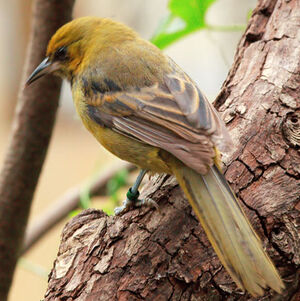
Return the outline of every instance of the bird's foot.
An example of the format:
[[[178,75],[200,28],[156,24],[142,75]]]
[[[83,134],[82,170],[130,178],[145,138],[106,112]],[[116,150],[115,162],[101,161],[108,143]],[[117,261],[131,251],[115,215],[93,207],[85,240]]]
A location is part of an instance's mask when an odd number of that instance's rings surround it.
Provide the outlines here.
[[[126,196],[126,200],[123,201],[123,205],[114,209],[115,215],[120,215],[125,213],[131,210],[132,209],[145,206],[147,207],[154,208],[159,210],[159,207],[157,203],[151,199],[149,198],[143,199],[139,199],[139,191],[136,191],[136,193],[132,193],[131,187],[128,191]]]
[[[159,209],[159,207],[157,203],[153,200],[149,198],[145,198],[147,199],[138,199],[134,206],[137,207],[143,207],[143,206],[157,209],[158,211]]]

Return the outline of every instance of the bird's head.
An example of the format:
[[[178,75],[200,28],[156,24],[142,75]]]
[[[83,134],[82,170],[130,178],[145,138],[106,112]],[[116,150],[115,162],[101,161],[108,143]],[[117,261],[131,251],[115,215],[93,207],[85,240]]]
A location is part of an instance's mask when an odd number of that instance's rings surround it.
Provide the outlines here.
[[[96,17],[83,17],[74,20],[62,26],[52,37],[47,48],[46,57],[33,72],[28,79],[26,84],[28,85],[36,80],[46,74],[52,73],[61,77],[69,80],[83,69],[88,64],[97,59],[97,55],[101,54],[101,51],[125,40],[133,39],[137,37],[137,34],[129,28],[122,24],[113,21],[109,19],[105,19]]]

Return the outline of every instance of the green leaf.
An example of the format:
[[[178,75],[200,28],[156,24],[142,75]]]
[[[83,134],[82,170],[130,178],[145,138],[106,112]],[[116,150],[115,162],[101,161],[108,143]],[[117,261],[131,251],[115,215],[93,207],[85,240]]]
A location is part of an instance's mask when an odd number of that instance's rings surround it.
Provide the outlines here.
[[[206,12],[209,7],[216,0],[170,0],[169,4],[169,8],[172,14],[181,18],[186,22],[187,26],[191,28],[195,28],[204,27],[205,25],[205,16]]]
[[[114,215],[114,210],[115,206],[114,204],[110,204],[110,205],[103,206],[101,209],[108,215],[110,215],[108,216]]]
[[[114,202],[114,203],[118,203],[118,198],[117,194],[118,190],[127,184],[128,172],[128,170],[126,169],[122,169],[113,177],[108,181],[107,186],[107,192],[108,194]]]
[[[206,27],[205,16],[208,9],[216,0],[170,0],[169,5],[170,15],[163,22],[159,27],[155,36],[151,40],[155,45],[162,49],[184,36],[195,31]]]
[[[91,201],[90,190],[92,185],[96,180],[98,177],[99,172],[94,172],[90,178],[84,183],[80,191],[80,194],[79,207],[83,209],[87,209],[91,207]]]
[[[76,210],[72,210],[72,211],[68,213],[68,217],[71,218],[75,217],[76,216],[83,211],[81,210],[83,209],[74,209]]]
[[[79,205],[82,209],[86,209],[90,208],[91,201],[90,194],[90,185],[86,185],[82,190],[80,193],[80,198]]]
[[[249,21],[252,15],[253,11],[253,9],[249,9],[247,13],[247,19],[246,17],[247,23]]]

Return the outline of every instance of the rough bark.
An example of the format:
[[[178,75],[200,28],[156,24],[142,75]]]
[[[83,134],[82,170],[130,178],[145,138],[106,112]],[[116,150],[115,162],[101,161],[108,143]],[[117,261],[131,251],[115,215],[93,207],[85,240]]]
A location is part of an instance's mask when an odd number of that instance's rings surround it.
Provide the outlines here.
[[[50,80],[46,78],[28,88],[24,89],[24,81],[44,57],[47,44],[54,31],[71,18],[73,0],[55,1],[36,0],[34,6],[32,31],[25,68],[12,130],[12,137],[0,176],[0,300],[6,300],[13,273],[22,242],[33,195],[45,156],[53,126],[57,109],[61,83],[59,79]]]
[[[229,127],[235,146],[225,158],[226,177],[241,200],[247,214],[283,278],[286,286],[284,294],[280,296],[269,290],[264,296],[256,300],[300,300],[299,281],[300,245],[299,241],[300,180],[299,133],[300,129],[299,108],[300,9],[298,0],[260,0],[238,47],[233,66],[215,103]],[[167,176],[154,177],[146,185],[142,196],[150,197],[159,203],[160,211],[145,208],[127,213],[120,217],[108,216],[98,210],[87,210],[69,222],[64,229],[60,248],[51,273],[45,300],[232,300],[254,300],[250,296],[239,291],[218,260],[202,229],[174,179]]]

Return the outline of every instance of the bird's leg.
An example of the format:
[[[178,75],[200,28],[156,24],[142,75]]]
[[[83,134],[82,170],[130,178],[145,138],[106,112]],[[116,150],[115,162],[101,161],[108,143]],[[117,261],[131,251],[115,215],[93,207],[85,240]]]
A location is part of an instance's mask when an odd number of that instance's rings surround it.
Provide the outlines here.
[[[153,200],[149,199],[143,200],[139,199],[139,197],[140,193],[139,193],[138,189],[144,177],[147,172],[147,170],[142,169],[139,174],[135,182],[132,187],[130,187],[126,195],[126,200],[124,200],[123,205],[120,207],[115,208],[115,211],[114,209],[116,215],[119,215],[128,211],[132,208],[137,207],[146,206],[158,208],[158,205]]]

